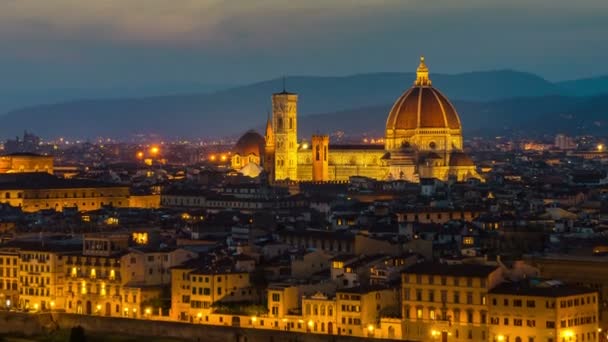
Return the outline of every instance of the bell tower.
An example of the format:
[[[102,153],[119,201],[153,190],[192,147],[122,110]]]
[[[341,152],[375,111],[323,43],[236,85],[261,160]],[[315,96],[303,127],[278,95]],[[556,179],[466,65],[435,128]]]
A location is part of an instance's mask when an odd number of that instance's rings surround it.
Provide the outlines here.
[[[297,140],[297,107],[298,95],[294,93],[290,93],[283,89],[283,92],[272,94],[272,129],[274,133],[274,180],[283,180],[288,179],[293,180],[297,180],[297,151],[298,147]]]
[[[312,175],[313,181],[329,181],[328,172],[328,162],[329,140],[329,135],[312,135]]]

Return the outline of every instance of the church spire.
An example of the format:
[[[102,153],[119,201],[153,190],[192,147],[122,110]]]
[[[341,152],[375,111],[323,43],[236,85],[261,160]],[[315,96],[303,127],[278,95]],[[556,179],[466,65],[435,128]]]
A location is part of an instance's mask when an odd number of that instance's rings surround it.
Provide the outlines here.
[[[420,58],[420,63],[417,69],[416,73],[417,77],[415,82],[415,86],[431,86],[431,81],[429,78],[429,72],[428,68],[425,63],[425,59],[423,55]]]

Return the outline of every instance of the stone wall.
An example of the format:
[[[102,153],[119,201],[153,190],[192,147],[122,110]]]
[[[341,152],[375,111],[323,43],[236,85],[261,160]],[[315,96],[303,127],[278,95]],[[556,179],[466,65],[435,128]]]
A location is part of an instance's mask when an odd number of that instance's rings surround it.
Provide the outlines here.
[[[50,330],[59,329],[69,329],[76,326],[82,326],[86,332],[105,333],[143,337],[148,336],[178,338],[191,341],[218,342],[281,342],[285,341],[294,342],[349,342],[370,341],[368,339],[344,336],[298,333],[267,329],[250,329],[235,327],[202,325],[174,322],[140,320],[121,318],[101,317],[61,313],[45,314],[28,314],[8,312],[0,312],[0,334],[9,334],[38,335]],[[387,341],[389,340],[373,339],[377,341]]]

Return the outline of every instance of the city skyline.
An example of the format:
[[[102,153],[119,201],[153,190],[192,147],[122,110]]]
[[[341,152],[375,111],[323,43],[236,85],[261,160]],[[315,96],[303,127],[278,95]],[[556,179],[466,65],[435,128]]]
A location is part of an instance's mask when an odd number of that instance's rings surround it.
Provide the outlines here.
[[[608,74],[606,36],[608,29],[608,1],[524,0],[255,0],[101,0],[0,0],[0,287],[0,341],[186,342],[383,341],[426,342],[608,342]]]

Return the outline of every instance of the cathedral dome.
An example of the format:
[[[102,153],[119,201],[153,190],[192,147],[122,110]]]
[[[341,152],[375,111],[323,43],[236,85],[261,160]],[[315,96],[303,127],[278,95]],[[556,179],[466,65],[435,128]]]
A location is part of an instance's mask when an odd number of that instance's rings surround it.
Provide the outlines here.
[[[432,87],[430,79],[428,77],[428,69],[424,61],[424,57],[421,57],[420,65],[417,70],[417,78],[413,86],[400,96],[393,106],[388,116],[386,127],[387,131],[423,129],[442,129],[461,130],[460,119],[454,107],[446,97],[436,89]]]
[[[234,153],[243,156],[247,156],[251,154],[259,157],[263,156],[265,144],[265,139],[259,134],[252,129],[239,138],[234,148]]]

